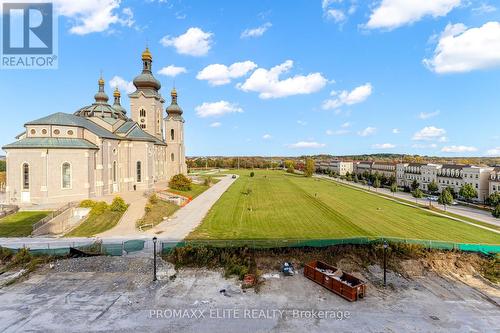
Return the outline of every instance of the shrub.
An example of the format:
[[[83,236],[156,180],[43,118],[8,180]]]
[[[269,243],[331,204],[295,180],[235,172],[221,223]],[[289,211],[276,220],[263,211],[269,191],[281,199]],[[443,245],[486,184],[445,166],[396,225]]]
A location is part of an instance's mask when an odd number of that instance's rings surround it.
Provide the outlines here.
[[[212,184],[213,180],[211,176],[209,176],[205,178],[204,181],[204,185],[206,186],[210,186]]]
[[[254,177],[255,175],[256,174],[252,171],[250,174],[250,177]]]
[[[94,201],[89,199],[87,199],[82,201],[81,200],[79,207],[86,208],[92,208],[98,203]]]
[[[150,213],[151,212],[153,208],[153,204],[149,203],[145,205],[145,211],[146,213]]]
[[[421,190],[417,188],[417,189],[412,192],[413,197],[416,198],[422,198],[424,196],[422,191]]]
[[[91,211],[90,212],[91,215],[100,215],[104,213],[109,208],[105,201],[101,201],[100,202],[96,202]]]
[[[187,177],[182,174],[179,174],[172,177],[169,183],[169,186],[171,189],[183,191],[187,191],[191,190],[191,180]]]
[[[148,200],[151,205],[154,205],[158,203],[158,199],[159,200],[157,195],[156,194],[152,194],[149,198],[149,200]]]
[[[500,205],[499,203],[493,211],[492,210],[492,215],[497,218],[500,218]]]
[[[118,196],[114,198],[111,205],[110,206],[110,210],[116,212],[124,212],[127,210],[128,206],[125,202],[121,197]]]

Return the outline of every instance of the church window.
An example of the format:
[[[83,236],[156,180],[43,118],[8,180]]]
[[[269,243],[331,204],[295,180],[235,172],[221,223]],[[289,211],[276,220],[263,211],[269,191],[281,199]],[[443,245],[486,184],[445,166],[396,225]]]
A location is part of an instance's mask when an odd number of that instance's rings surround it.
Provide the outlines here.
[[[171,139],[172,140],[174,140],[175,136],[174,129],[171,129],[170,133]]]
[[[141,109],[140,112],[140,116],[142,117],[146,117],[146,111],[143,109]]]
[[[33,135],[37,134],[36,133],[36,130],[35,129],[31,129],[30,133]]]
[[[174,153],[172,153],[171,156],[171,160],[173,163],[174,159]]]
[[[71,167],[69,163],[65,162],[62,166],[62,187],[63,189],[67,189],[71,188]]]
[[[47,134],[47,130],[46,129],[42,129],[42,134],[45,135]]]
[[[74,134],[73,130],[68,130],[67,133],[68,135],[72,136]]]
[[[60,134],[60,130],[59,129],[55,129],[54,132],[55,135],[59,135]]]
[[[142,174],[141,165],[141,161],[137,161],[136,168],[136,174],[137,176],[136,181],[138,182],[142,182]]]
[[[29,172],[29,167],[28,163],[24,163],[22,167],[23,177],[23,190],[29,190],[30,184],[29,179],[30,181]]]
[[[113,163],[113,167],[112,172],[113,170],[112,176],[113,182],[116,183],[117,181],[117,164],[115,160]]]

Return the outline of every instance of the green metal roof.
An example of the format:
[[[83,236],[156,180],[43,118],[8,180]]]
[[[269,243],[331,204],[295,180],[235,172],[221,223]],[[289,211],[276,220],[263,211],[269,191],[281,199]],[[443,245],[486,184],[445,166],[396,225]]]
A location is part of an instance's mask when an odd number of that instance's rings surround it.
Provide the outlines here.
[[[115,131],[115,133],[124,134],[125,134],[137,123],[131,120],[129,120],[123,124]]]
[[[2,149],[9,149],[32,148],[61,148],[84,149],[98,149],[98,147],[92,143],[84,139],[70,138],[25,138],[10,144],[3,146]]]
[[[89,120],[83,117],[71,114],[63,113],[59,112],[50,115],[27,123],[24,125],[51,125],[74,126],[81,127],[86,129],[90,131],[98,136],[102,138],[115,139],[121,139],[111,132]]]
[[[146,141],[153,142],[158,145],[166,145],[166,143],[159,139],[142,130],[139,126],[135,126],[125,137],[125,138],[133,140],[142,141]]]

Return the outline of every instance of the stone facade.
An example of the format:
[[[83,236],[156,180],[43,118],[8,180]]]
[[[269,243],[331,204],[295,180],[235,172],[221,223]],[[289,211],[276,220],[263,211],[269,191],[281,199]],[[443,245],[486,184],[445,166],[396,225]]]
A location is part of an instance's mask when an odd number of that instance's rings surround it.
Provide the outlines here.
[[[7,154],[7,180],[6,193],[8,202],[16,204],[32,203],[36,204],[75,201],[128,191],[152,189],[155,182],[168,180],[177,173],[187,174],[184,151],[184,133],[182,111],[177,104],[177,91],[172,91],[172,104],[176,105],[175,117],[171,117],[167,107],[167,116],[162,119],[164,101],[159,92],[160,84],[151,74],[152,56],[147,49],[143,54],[143,73],[133,80],[137,90],[130,95],[132,118],[127,118],[125,109],[120,105],[120,95],[118,91],[114,92],[115,102],[112,106],[107,103],[108,98],[104,91],[104,80],[99,79],[99,90],[92,105],[80,109],[73,114],[57,113],[25,124],[25,132],[17,137],[18,141],[3,147]],[[173,139],[169,136],[165,138],[164,128],[174,131]]]

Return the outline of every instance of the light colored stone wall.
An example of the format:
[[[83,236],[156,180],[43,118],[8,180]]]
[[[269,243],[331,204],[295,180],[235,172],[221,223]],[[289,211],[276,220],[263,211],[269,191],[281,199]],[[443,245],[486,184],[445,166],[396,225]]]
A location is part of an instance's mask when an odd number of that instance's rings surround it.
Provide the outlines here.
[[[163,104],[160,100],[154,97],[145,97],[142,91],[138,97],[131,97],[130,100],[131,118],[135,121],[140,125],[145,125],[144,130],[150,134],[160,139],[163,139],[163,124],[162,120]],[[146,113],[145,118],[140,115],[140,109],[144,109]]]
[[[173,176],[177,174],[187,174],[187,167],[185,159],[184,134],[184,126],[183,121],[177,120],[167,117],[165,120],[165,133],[167,145],[166,155],[167,161],[166,163],[167,167],[167,179],[169,179]],[[173,131],[173,138],[172,135],[172,129]]]

